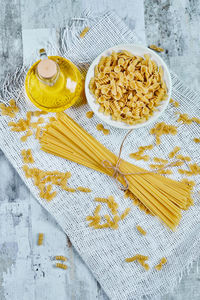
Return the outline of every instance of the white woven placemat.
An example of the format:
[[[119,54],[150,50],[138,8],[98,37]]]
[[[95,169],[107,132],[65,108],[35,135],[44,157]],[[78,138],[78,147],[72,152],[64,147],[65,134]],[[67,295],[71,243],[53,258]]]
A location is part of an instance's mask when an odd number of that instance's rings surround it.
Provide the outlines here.
[[[111,299],[137,299],[143,296],[154,296],[165,293],[174,287],[182,273],[198,255],[200,244],[200,210],[198,188],[199,190],[199,176],[191,177],[197,184],[194,190],[194,205],[189,211],[183,212],[183,216],[177,231],[173,233],[163,226],[157,218],[147,215],[134,206],[128,216],[120,225],[118,230],[105,229],[97,231],[89,227],[84,217],[91,214],[96,205],[93,200],[95,196],[103,196],[114,195],[119,207],[120,214],[127,207],[131,206],[131,200],[123,198],[123,194],[117,187],[111,178],[79,165],[45,153],[41,151],[38,141],[32,136],[24,143],[20,143],[20,137],[25,133],[17,133],[9,130],[7,124],[10,118],[0,116],[0,147],[31,191],[35,197],[55,218],[69,237],[75,247],[107,294]],[[156,156],[166,158],[169,152],[177,145],[181,147],[181,153],[190,156],[193,162],[199,163],[200,145],[193,142],[193,137],[200,137],[200,125],[194,123],[190,125],[182,125],[176,122],[177,118],[175,111],[185,112],[192,116],[200,117],[200,94],[187,88],[187,84],[183,85],[175,75],[172,74],[173,90],[172,97],[180,103],[180,107],[176,109],[170,104],[166,111],[158,122],[164,121],[168,124],[178,125],[178,136],[162,136],[160,146],[155,146],[149,153],[151,157]],[[136,37],[114,13],[107,13],[94,24],[84,39],[76,39],[70,48],[63,47],[61,53],[78,65],[83,73],[94,58],[105,49],[116,44],[138,42]],[[39,197],[38,189],[32,183],[32,179],[26,179],[22,170],[21,149],[32,149],[35,162],[33,166],[45,170],[71,171],[72,176],[69,182],[72,187],[79,185],[92,188],[92,193],[86,194],[80,192],[70,193],[57,189],[58,195],[49,203]],[[99,121],[95,116],[89,121],[84,114],[90,109],[85,105],[78,108],[71,108],[66,112],[90,133],[112,151],[118,153],[120,143],[126,131],[104,126],[110,129],[110,135],[106,136],[96,130],[96,125]],[[24,68],[15,73],[14,77],[10,75],[2,91],[5,103],[11,96],[16,99],[21,88],[21,93],[17,103],[21,109],[15,120],[25,117],[26,111],[35,109],[25,97],[23,89]],[[148,163],[140,161],[135,162],[128,157],[129,153],[137,151],[138,146],[151,144],[155,142],[154,137],[148,133],[152,126],[135,130],[127,140],[122,155],[125,159],[142,167],[148,168]],[[125,258],[135,255],[135,252],[150,256],[149,263],[151,268],[147,273],[140,265],[133,263],[128,264],[124,262]],[[153,268],[164,255],[168,261],[162,271],[158,272]],[[134,229],[138,223],[147,230],[147,234],[144,238]],[[175,168],[171,178],[182,179]],[[102,215],[109,212],[105,206],[102,210]],[[49,115],[44,117],[48,119]]]

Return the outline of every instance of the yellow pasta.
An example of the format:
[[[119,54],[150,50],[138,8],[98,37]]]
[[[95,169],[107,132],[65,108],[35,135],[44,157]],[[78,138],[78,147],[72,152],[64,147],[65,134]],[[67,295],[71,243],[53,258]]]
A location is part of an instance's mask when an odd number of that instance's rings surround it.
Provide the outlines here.
[[[146,271],[148,271],[150,268],[148,264],[144,262],[146,261],[142,260],[138,260],[139,263],[143,266]]]
[[[153,173],[143,174],[147,171],[126,161],[121,159],[119,166],[120,173],[117,173],[115,177],[122,185],[127,186],[123,178],[127,178],[128,188],[134,200],[141,209],[158,217],[168,226],[173,230],[178,225],[181,218],[182,210],[188,209],[192,205],[190,200],[191,192],[189,188],[186,184],[171,179],[158,174]],[[72,161],[113,177],[113,170],[110,166],[115,168],[118,157],[110,151],[89,134],[67,115],[63,113],[57,113],[57,121],[52,122],[44,132],[40,140],[41,148],[44,151]],[[173,132],[173,128],[167,126],[164,132]],[[137,175],[122,176],[119,174],[126,174],[129,173],[141,173]],[[113,211],[116,211],[116,207],[113,206]],[[104,160],[104,166],[102,163]]]
[[[67,261],[67,258],[64,256],[55,256],[54,259],[56,260]]]
[[[77,186],[77,190],[85,193],[90,193],[91,191],[91,189],[84,187],[79,186],[78,188]]]
[[[68,268],[67,265],[60,263],[56,263],[56,266],[57,268],[66,269]]]
[[[149,46],[149,48],[155,50],[153,51],[162,52],[164,51],[164,49],[153,44]]]
[[[146,235],[146,232],[141,226],[137,225],[136,227],[139,232],[143,235]]]
[[[33,134],[33,133],[30,129],[25,133],[27,134],[21,137],[21,141],[24,142],[28,139],[27,138]]]
[[[126,208],[125,210],[121,215],[121,220],[124,220],[129,213],[131,209],[130,207]]]
[[[170,104],[171,103],[175,106],[173,107],[177,107],[176,108],[180,106],[179,102],[176,101],[171,98],[170,100]]]
[[[100,131],[104,129],[104,128],[103,124],[100,123],[96,125],[97,130]]]
[[[167,164],[168,162],[168,160],[161,158],[155,157],[153,158],[154,162],[158,163]]]
[[[144,261],[148,260],[149,258],[150,257],[146,256],[140,254],[136,254],[135,256],[128,258],[125,259],[126,262],[132,262],[137,260]]]
[[[39,117],[37,116],[48,114],[48,112],[44,111],[35,111],[33,112],[33,116]]]
[[[184,161],[191,161],[191,158],[187,156],[180,155],[176,155],[176,158]]]
[[[195,143],[200,143],[200,138],[195,138],[193,139]]]
[[[155,269],[159,271],[161,270],[163,265],[167,263],[167,260],[164,256],[160,261],[160,263],[159,264],[155,266]]]
[[[86,117],[89,119],[91,119],[92,118],[94,114],[93,111],[89,111],[86,113]]]
[[[103,129],[103,134],[105,135],[109,135],[110,134],[110,130],[108,129]]]
[[[52,187],[51,183],[56,186],[58,186],[62,189],[69,192],[74,192],[77,190],[75,189],[67,186],[67,180],[71,177],[71,173],[70,172],[62,173],[64,172],[54,171],[45,171],[35,168],[30,168],[26,165],[24,165],[23,168],[26,178],[32,178],[34,182],[35,186],[37,186],[40,192],[40,197],[47,200],[47,201],[51,201],[57,194],[57,192],[55,191],[51,192]],[[84,188],[82,189],[86,189],[88,188]]]
[[[86,34],[89,30],[90,28],[89,27],[85,27],[81,33],[80,34],[80,38],[84,38]]]
[[[179,118],[177,120],[178,122],[182,122],[184,124],[189,124],[189,125],[193,123],[191,122],[197,122],[195,123],[200,124],[200,119],[196,117],[189,118],[188,114],[183,114],[179,113]]]
[[[160,122],[162,123],[157,123],[154,128],[153,127],[150,131],[150,134],[154,134],[156,138],[156,144],[159,145],[160,143],[160,136],[166,134],[164,135],[168,134],[175,135],[177,134],[177,127],[172,125],[168,125],[164,122]]]
[[[99,64],[95,66],[94,75],[89,84],[90,91],[96,99],[96,101],[99,105],[99,112],[100,112],[106,115],[110,115],[113,120],[126,123],[131,125],[146,122],[153,114],[162,101],[167,98],[167,88],[163,78],[163,72],[162,68],[157,66],[156,62],[150,59],[150,56],[146,54],[142,57],[136,56],[124,50],[118,53],[113,51],[111,55],[107,57],[101,57]]]
[[[177,146],[175,147],[174,148],[171,152],[170,152],[168,156],[170,157],[168,158],[173,158],[180,150],[181,148]]]
[[[23,160],[24,163],[34,163],[34,159],[32,155],[31,149],[27,149],[29,150],[22,150],[21,153]]]
[[[40,247],[43,243],[44,234],[43,233],[39,233],[38,238],[38,244]]]
[[[189,172],[188,170],[179,169],[178,172],[181,174],[183,174],[187,176],[198,175],[200,174],[200,166],[199,166],[195,163],[193,164],[189,164],[189,170],[190,168]]]
[[[7,106],[3,103],[0,103],[0,108],[2,116],[3,115],[8,116],[12,118],[14,118],[16,115],[18,111],[19,113],[19,108],[16,104],[15,100],[14,99],[10,99],[12,100],[9,100],[9,105],[11,106]]]

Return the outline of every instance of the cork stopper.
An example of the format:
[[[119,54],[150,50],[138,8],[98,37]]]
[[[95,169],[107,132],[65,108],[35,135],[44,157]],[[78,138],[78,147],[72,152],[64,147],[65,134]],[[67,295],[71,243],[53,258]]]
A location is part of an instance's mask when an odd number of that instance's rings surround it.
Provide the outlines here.
[[[39,76],[45,79],[49,79],[53,77],[57,74],[57,67],[56,63],[52,60],[47,58],[48,59],[42,59],[39,63],[37,67],[37,69]]]

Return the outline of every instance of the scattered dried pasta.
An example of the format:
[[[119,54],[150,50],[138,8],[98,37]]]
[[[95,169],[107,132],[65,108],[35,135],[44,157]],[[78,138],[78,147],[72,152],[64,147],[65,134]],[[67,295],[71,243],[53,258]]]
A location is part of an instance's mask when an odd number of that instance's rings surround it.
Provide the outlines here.
[[[56,263],[56,266],[57,268],[66,269],[68,268],[67,265],[60,263]]]
[[[183,124],[187,124],[189,125],[193,123],[191,122],[197,122],[195,123],[200,124],[200,119],[196,117],[189,118],[188,114],[183,114],[179,113],[179,118],[177,120],[178,122],[182,122]]]
[[[150,164],[150,166],[149,164],[150,168],[155,169],[161,169],[165,167],[165,164]]]
[[[160,138],[160,136],[166,134],[164,135],[168,134],[175,135],[177,134],[177,127],[172,125],[168,125],[164,122],[160,122],[162,123],[157,123],[154,128],[153,127],[150,131],[150,134],[154,134],[156,138],[156,144],[159,145],[161,143]]]
[[[8,116],[12,118],[14,118],[16,115],[18,111],[19,113],[19,108],[16,104],[15,100],[14,99],[10,99],[12,100],[9,100],[9,105],[11,106],[7,106],[3,103],[0,103],[0,108],[2,116],[3,115]]]
[[[146,232],[141,226],[137,225],[136,227],[139,232],[143,235],[146,235]]]
[[[89,119],[91,119],[93,117],[94,113],[93,111],[89,111],[86,113],[86,117]]]
[[[91,191],[91,189],[84,187],[81,186],[77,187],[77,190],[85,193],[90,193]]]
[[[177,155],[176,154],[176,158],[184,161],[191,161],[191,158],[189,156]]]
[[[167,263],[167,260],[164,256],[160,261],[160,263],[159,264],[155,266],[155,269],[159,271],[162,269],[163,265]]]
[[[41,136],[42,129],[38,126],[36,130],[35,137],[37,139],[39,139]]]
[[[177,146],[175,146],[173,150],[169,153],[168,157],[170,158],[174,158],[175,155],[179,152],[181,148]]]
[[[148,271],[150,267],[149,266],[146,262],[147,259],[148,261],[148,256],[145,256],[143,255],[138,254],[134,256],[129,258],[126,258],[125,261],[129,263],[130,262],[136,261],[143,266],[146,271]]]
[[[128,258],[125,259],[126,262],[132,262],[137,260],[141,260],[145,261],[149,259],[149,258],[150,257],[139,254],[136,254],[135,256]]]
[[[29,129],[24,136],[21,137],[21,141],[23,142],[27,142],[25,141],[27,140],[29,136],[33,135],[33,132]]]
[[[95,66],[94,75],[89,84],[90,91],[96,99],[96,101],[99,105],[99,112],[111,116],[113,120],[127,123],[131,125],[146,122],[154,113],[161,102],[167,98],[167,89],[166,84],[163,79],[163,71],[162,67],[158,67],[155,61],[151,60],[149,54],[144,54],[144,57],[136,56],[125,50],[118,53],[113,51],[111,55],[106,57],[102,56],[97,66]]]
[[[96,127],[98,131],[102,131],[104,128],[103,124],[100,123],[96,125]]]
[[[185,178],[181,180],[181,182],[186,183],[191,190],[193,189],[193,187],[197,184],[193,181],[189,181],[189,180]]]
[[[200,166],[199,166],[195,163],[193,164],[189,164],[189,167],[190,171],[186,170],[180,169],[177,171],[181,174],[183,174],[187,176],[198,175],[200,174]]]
[[[146,150],[151,150],[153,149],[153,145],[149,144],[151,145],[143,146],[141,146],[139,147],[137,152],[129,154],[129,157],[137,160],[142,160],[147,161],[151,158],[150,157],[149,155],[143,155]]]
[[[149,46],[149,48],[155,51],[159,52],[163,52],[164,50],[164,49],[153,44]]]
[[[86,26],[80,34],[80,38],[84,38],[86,34],[89,30],[90,29],[87,25],[87,28]]]
[[[121,215],[121,220],[124,220],[129,213],[131,209],[129,206],[128,209],[127,207]]]
[[[102,130],[104,135],[109,135],[110,134],[110,130],[108,129],[103,128],[105,129]]]
[[[107,221],[105,223],[101,224],[100,223],[102,219],[99,213],[101,209],[101,204],[98,205],[95,209],[93,213],[93,216],[87,216],[86,219],[87,221],[91,221],[89,224],[89,226],[94,228],[95,229],[110,228],[115,230],[118,229],[119,225],[119,221],[124,219],[128,214],[131,208],[127,208],[122,214],[120,217],[117,211],[118,207],[118,203],[115,201],[113,196],[109,196],[108,198],[102,198],[98,197],[94,199],[97,202],[106,203],[112,215],[112,219],[111,216],[107,214],[102,217]]]
[[[193,139],[195,143],[200,143],[200,138],[195,138]]]
[[[34,163],[34,159],[32,155],[31,149],[26,149],[28,150],[22,150],[21,153],[23,159],[23,163]]]
[[[26,178],[32,178],[34,182],[35,186],[37,186],[40,192],[40,197],[47,200],[47,201],[51,201],[57,194],[57,192],[55,191],[51,192],[52,188],[52,185],[58,186],[62,189],[69,192],[74,192],[77,190],[67,186],[67,182],[70,177],[71,177],[71,173],[70,172],[62,173],[64,172],[54,171],[45,171],[35,168],[30,168],[26,165],[24,165],[23,168]]]
[[[39,246],[43,244],[44,233],[43,235],[43,233],[39,233],[38,238],[38,243],[37,243]]]
[[[172,98],[170,99],[170,103],[171,103],[175,106],[173,107],[177,107],[176,108],[180,106],[179,102],[174,100]]]
[[[155,157],[153,158],[154,162],[158,163],[167,164],[168,162],[168,160],[161,158]]]
[[[44,111],[36,111],[32,112],[33,114],[33,116],[39,117],[37,116],[48,114],[48,112]]]
[[[56,260],[67,261],[67,258],[64,256],[55,256],[54,259]]]

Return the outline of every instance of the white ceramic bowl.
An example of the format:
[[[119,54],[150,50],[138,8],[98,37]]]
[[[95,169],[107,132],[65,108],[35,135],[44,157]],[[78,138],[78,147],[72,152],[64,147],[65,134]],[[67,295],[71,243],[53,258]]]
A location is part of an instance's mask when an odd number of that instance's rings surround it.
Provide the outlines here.
[[[121,44],[110,48],[106,50],[97,57],[92,63],[89,68],[86,76],[85,85],[85,91],[88,103],[94,113],[103,121],[110,125],[118,128],[125,129],[139,128],[148,125],[152,122],[159,118],[166,108],[169,102],[171,95],[172,84],[171,83],[171,77],[167,66],[161,57],[151,50],[143,46],[132,44]],[[98,103],[95,103],[95,97],[91,93],[89,89],[89,83],[92,77],[94,77],[94,70],[95,66],[99,63],[101,56],[109,56],[113,51],[118,52],[122,50],[126,50],[138,56],[142,56],[142,58],[144,54],[149,54],[151,59],[152,59],[156,62],[158,66],[162,66],[164,72],[164,76],[163,78],[166,84],[168,91],[168,97],[156,108],[159,110],[154,112],[154,113],[146,122],[133,125],[130,125],[123,122],[112,120],[111,116],[106,116],[102,113],[98,111],[99,107],[100,107]]]

